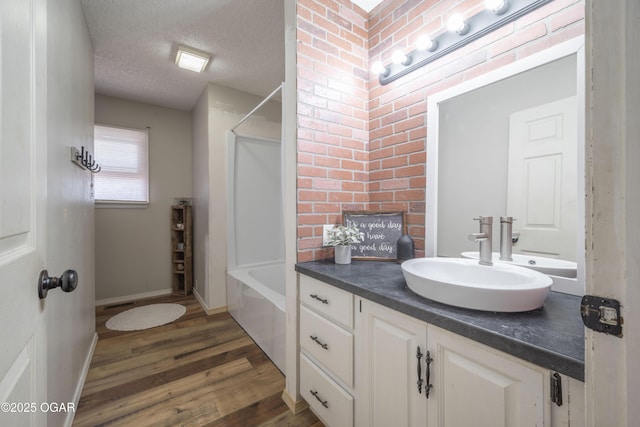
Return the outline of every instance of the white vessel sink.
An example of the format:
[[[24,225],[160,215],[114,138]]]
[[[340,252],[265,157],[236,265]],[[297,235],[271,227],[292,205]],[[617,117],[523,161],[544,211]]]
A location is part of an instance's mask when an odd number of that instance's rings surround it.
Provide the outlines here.
[[[410,290],[419,295],[429,299],[454,306],[486,311],[507,312],[521,312],[537,309],[543,305],[552,284],[551,278],[533,270],[503,263],[487,266],[480,265],[477,260],[457,258],[439,258],[417,258],[406,261],[401,265],[404,276]]]
[[[495,251],[492,255],[492,261],[495,263],[504,263],[516,265],[538,271],[545,274],[570,278],[577,278],[577,263],[575,262],[557,259],[519,254],[512,254],[513,261],[504,261],[500,260],[500,254]],[[464,252],[460,254],[464,258],[479,260],[479,252]]]

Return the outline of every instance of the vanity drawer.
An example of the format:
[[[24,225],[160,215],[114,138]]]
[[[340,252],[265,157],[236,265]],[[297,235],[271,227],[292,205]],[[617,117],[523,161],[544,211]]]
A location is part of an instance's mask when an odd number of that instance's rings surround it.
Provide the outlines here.
[[[304,275],[300,275],[300,298],[301,302],[350,329],[353,328],[353,296],[352,294],[312,278]]]
[[[349,427],[353,425],[353,398],[336,383],[323,372],[309,359],[301,353],[300,358],[300,380],[301,394],[315,413],[327,426],[342,426]]]
[[[333,323],[305,307],[301,305],[300,312],[300,344],[302,348],[316,359],[336,376],[350,386],[353,386],[353,337],[352,333]]]

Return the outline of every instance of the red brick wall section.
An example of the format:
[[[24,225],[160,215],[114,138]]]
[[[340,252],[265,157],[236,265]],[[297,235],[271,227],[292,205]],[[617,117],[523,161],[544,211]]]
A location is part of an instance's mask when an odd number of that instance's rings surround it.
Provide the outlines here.
[[[367,14],[348,0],[299,0],[297,23],[298,51],[298,258],[300,262],[332,257],[332,249],[321,249],[322,224],[340,223],[340,212],[345,209],[406,210],[410,234],[416,242],[416,255],[424,256],[425,213],[429,208],[425,202],[426,168],[426,126],[427,98],[433,94],[562,42],[584,34],[584,0],[555,0],[522,18],[388,85],[380,86],[377,77],[369,72],[370,64],[379,60],[389,64],[393,50],[400,48],[407,53],[413,50],[417,38],[424,33],[436,35],[443,31],[448,17],[456,11],[470,17],[483,7],[484,0],[387,0]]]
[[[297,7],[297,67],[298,103],[297,107],[298,133],[298,262],[328,258],[333,256],[333,249],[322,248],[322,225],[340,223],[342,210],[361,210],[366,208],[369,201],[368,100],[368,36],[367,13],[347,0],[299,0]]]
[[[371,73],[369,83],[370,138],[369,143],[369,209],[402,209],[408,212],[409,233],[415,241],[417,256],[424,256],[425,212],[430,208],[425,205],[426,122],[427,98],[433,94],[562,42],[584,34],[584,0],[555,0],[550,3],[512,23],[390,84],[381,87],[377,77]],[[391,54],[396,48],[408,53],[415,48],[415,42],[422,33],[436,35],[443,31],[450,15],[457,12],[470,17],[483,7],[484,0],[387,0],[371,12],[369,19],[369,60],[371,64],[379,60],[386,64],[390,63]]]

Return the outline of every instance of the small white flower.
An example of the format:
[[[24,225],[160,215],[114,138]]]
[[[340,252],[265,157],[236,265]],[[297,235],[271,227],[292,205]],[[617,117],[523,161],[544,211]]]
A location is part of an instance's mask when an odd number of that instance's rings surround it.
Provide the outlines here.
[[[364,233],[360,232],[357,226],[353,223],[348,223],[347,227],[339,224],[327,231],[328,245],[331,246],[343,246],[360,243],[364,237]]]

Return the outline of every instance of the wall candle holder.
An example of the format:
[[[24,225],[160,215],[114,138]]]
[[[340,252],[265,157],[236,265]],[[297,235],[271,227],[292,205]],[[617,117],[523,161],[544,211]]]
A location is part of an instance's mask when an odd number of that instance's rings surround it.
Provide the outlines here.
[[[82,169],[86,169],[93,173],[99,173],[101,170],[101,166],[93,159],[91,154],[85,150],[83,145],[79,151],[76,147],[71,147],[71,161]]]
[[[430,48],[422,49],[416,49],[407,55],[407,60],[402,63],[392,63],[384,67],[379,74],[379,81],[381,85],[386,85],[416,70],[437,59],[442,57],[471,42],[478,39],[495,30],[515,20],[552,1],[553,0],[507,0],[502,8],[496,10],[484,9],[473,16],[464,20],[465,27],[463,31],[446,31],[433,38]]]

